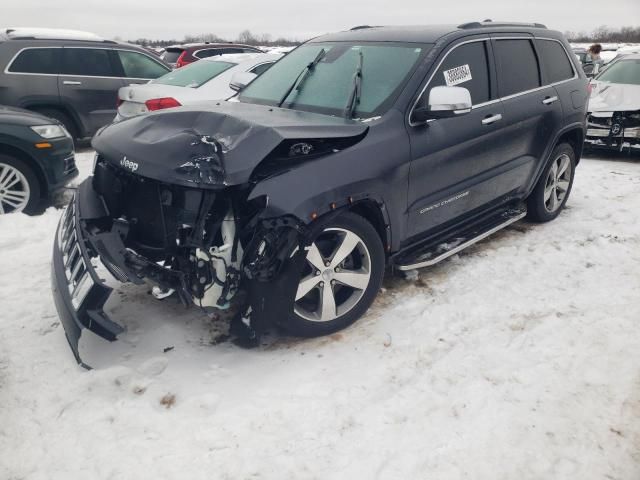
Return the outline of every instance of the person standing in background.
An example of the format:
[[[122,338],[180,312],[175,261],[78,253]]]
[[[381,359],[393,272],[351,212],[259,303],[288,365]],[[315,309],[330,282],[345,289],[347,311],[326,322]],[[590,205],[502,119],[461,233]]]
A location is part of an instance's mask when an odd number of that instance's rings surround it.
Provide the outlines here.
[[[601,44],[595,43],[589,47],[587,54],[588,58],[587,57],[587,62],[599,65],[603,65],[604,61],[600,55],[602,48]]]

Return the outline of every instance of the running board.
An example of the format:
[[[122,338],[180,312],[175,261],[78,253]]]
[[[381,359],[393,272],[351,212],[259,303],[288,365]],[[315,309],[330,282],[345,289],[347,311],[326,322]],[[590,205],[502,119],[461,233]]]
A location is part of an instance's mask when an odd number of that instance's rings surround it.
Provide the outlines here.
[[[465,229],[459,230],[449,237],[444,238],[440,237],[438,241],[411,248],[405,253],[401,253],[394,262],[394,266],[399,270],[404,271],[431,266],[486,238],[496,232],[521,219],[526,216],[527,212],[525,205],[519,207],[503,210],[486,219],[479,225],[475,223]]]

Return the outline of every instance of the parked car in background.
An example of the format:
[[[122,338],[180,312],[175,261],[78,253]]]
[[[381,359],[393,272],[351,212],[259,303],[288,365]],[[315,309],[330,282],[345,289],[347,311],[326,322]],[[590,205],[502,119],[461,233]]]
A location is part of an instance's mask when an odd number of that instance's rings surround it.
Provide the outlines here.
[[[247,45],[231,43],[212,43],[207,42],[200,43],[177,45],[167,47],[161,55],[162,60],[174,68],[179,68],[202,59],[227,54],[252,53],[264,53],[260,48]]]
[[[592,91],[588,109],[588,127],[586,141],[588,146],[610,148],[618,150],[628,147],[640,147],[640,54],[629,54],[620,57],[608,65],[591,83]]]
[[[244,289],[231,332],[254,346],[264,331],[278,325],[299,336],[325,335],[349,326],[365,313],[378,293],[386,266],[404,271],[432,265],[526,216],[539,223],[556,219],[567,202],[583,145],[588,82],[563,35],[541,25],[474,22],[457,26],[368,27],[316,37],[285,56],[229,101],[165,110],[107,126],[91,140],[97,154],[93,176],[85,180],[60,223],[53,254],[54,299],[71,348],[79,361],[78,339],[84,327],[112,341],[124,330],[101,309],[113,289],[103,282],[92,266],[100,260],[119,282],[154,282],[157,299],[172,295],[205,310],[225,309],[240,287]],[[65,264],[70,252],[80,252]]]
[[[230,84],[234,78],[238,78],[245,85],[266,70],[283,55],[280,54],[248,53],[225,55],[206,58],[202,61],[175,70],[146,84],[123,87],[118,92],[118,107],[115,121],[120,121],[127,118],[151,111],[197,103],[202,101],[227,99],[236,93]]]
[[[585,48],[579,47],[575,47],[571,49],[575,55],[582,65],[588,63],[589,58],[587,54],[588,54],[588,50]]]
[[[34,111],[55,119],[62,123],[74,139],[92,136],[99,128],[112,121],[116,111],[115,99],[119,88],[132,83],[142,83],[165,74],[172,70],[156,56],[137,46],[105,40],[91,33],[52,29],[20,29],[0,29],[0,103]]]
[[[53,119],[21,109],[4,106],[0,106],[0,215],[22,211],[29,214],[37,213],[56,192],[61,189],[78,174],[74,159],[73,141],[63,125]]]

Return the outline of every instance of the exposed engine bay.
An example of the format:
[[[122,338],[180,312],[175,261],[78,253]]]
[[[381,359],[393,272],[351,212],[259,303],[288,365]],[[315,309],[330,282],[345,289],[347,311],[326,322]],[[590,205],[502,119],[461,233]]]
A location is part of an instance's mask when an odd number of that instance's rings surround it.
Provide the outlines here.
[[[72,204],[60,223],[54,249],[53,278],[54,297],[72,349],[79,363],[78,342],[83,327],[109,340],[115,340],[124,329],[104,313],[103,307],[112,290],[96,274],[94,266],[98,259],[117,281],[153,284],[152,294],[159,300],[175,294],[184,305],[193,305],[207,312],[217,309],[227,310],[241,288],[246,294],[230,330],[243,343],[254,346],[267,325],[285,323],[291,312],[309,240],[322,224],[287,210],[289,205],[269,206],[269,192],[257,192],[262,182],[305,162],[336,153],[360,141],[368,128],[351,120],[337,129],[331,125],[346,122],[329,118],[313,128],[320,134],[305,138],[288,112],[267,118],[277,126],[227,117],[224,112],[183,111],[179,113],[140,117],[106,127],[92,142],[97,151],[93,174],[80,185]],[[246,106],[252,119],[264,113],[264,107]],[[328,202],[321,211],[327,219],[332,216]],[[203,124],[217,134],[202,135]]]

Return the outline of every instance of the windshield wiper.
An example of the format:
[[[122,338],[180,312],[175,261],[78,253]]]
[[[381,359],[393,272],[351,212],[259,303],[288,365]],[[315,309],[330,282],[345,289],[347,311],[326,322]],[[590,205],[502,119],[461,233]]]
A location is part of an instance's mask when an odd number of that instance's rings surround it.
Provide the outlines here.
[[[363,59],[363,55],[360,50],[359,55],[358,64],[355,71],[353,79],[353,84],[346,107],[343,115],[347,118],[353,118],[356,107],[360,102],[361,91],[362,77]]]
[[[313,61],[306,65],[285,93],[276,106],[281,107],[286,100],[294,89],[295,88],[299,91],[305,81],[314,69],[317,64],[323,59],[326,54],[326,50],[322,48]]]

